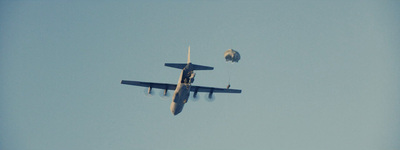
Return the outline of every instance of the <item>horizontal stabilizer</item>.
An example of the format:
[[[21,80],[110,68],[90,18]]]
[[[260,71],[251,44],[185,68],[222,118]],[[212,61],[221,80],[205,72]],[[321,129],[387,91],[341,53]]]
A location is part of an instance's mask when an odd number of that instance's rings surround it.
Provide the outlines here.
[[[188,64],[178,63],[165,63],[165,67],[166,66],[174,68],[181,69],[185,68]],[[199,65],[193,64],[190,63],[191,67],[193,67],[193,70],[213,70],[214,68],[212,67]]]
[[[192,64],[193,66],[193,70],[213,70],[214,68],[213,67],[205,66],[200,65]]]
[[[179,69],[183,69],[187,64],[179,63],[165,63],[165,67],[166,66]]]

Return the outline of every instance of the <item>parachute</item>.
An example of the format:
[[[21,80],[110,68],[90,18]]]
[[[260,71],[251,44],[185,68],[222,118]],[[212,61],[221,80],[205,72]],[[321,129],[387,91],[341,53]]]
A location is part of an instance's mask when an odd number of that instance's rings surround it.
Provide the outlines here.
[[[227,62],[233,62],[231,63],[235,62],[238,62],[240,59],[240,54],[236,51],[232,49],[228,49],[230,50],[225,51],[224,56]]]
[[[240,60],[240,56],[239,52],[236,51],[232,49],[228,49],[230,50],[225,51],[224,55],[226,62],[232,62],[232,63],[236,62],[236,63]],[[231,85],[230,86],[231,72],[230,74],[231,70],[230,72],[231,69],[228,69],[229,78],[228,81],[227,89],[229,89]]]

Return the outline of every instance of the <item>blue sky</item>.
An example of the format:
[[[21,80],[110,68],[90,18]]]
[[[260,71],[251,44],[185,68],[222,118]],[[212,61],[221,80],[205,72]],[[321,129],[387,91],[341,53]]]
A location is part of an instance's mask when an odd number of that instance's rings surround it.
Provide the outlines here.
[[[0,1],[0,150],[105,149],[217,149],[276,149],[327,150],[348,149],[354,150],[399,149],[400,69],[400,43],[400,3],[395,1],[338,1],[298,2],[260,1],[246,2],[242,1],[194,2],[177,1],[171,2],[100,2]],[[194,85],[226,87],[230,75],[232,88],[243,89],[243,94],[217,94],[214,102],[204,101],[205,93],[199,101],[189,101],[180,115],[174,117],[169,109],[171,98],[163,99],[156,95],[147,98],[143,93],[144,88],[121,85],[121,79],[173,83],[177,83],[180,70],[164,67],[165,62],[186,62],[187,46],[191,45],[192,63],[216,67],[213,71],[198,71]],[[224,63],[223,52],[232,48],[238,50],[242,58],[238,64]]]

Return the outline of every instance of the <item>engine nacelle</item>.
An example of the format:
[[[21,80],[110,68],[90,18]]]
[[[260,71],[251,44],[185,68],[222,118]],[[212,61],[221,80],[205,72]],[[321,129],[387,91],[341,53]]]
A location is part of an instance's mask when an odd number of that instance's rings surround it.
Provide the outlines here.
[[[167,94],[168,90],[169,89],[165,89],[163,93],[163,96],[167,96],[168,92]]]
[[[151,85],[148,89],[148,94],[151,94],[152,93],[152,89]]]
[[[195,88],[193,95],[193,98],[197,98],[198,90],[198,88]]]
[[[209,95],[208,96],[209,99],[213,99],[212,98],[213,94],[212,96],[213,92],[214,91],[210,91]]]

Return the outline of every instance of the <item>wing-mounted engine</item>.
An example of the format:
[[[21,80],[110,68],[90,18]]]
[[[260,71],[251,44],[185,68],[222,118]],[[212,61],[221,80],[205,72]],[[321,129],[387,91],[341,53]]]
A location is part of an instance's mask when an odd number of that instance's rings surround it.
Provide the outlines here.
[[[210,100],[213,96],[213,90],[211,90],[208,95],[208,97]]]
[[[147,89],[147,94],[151,95],[152,93],[152,86],[149,86],[148,91]]]
[[[165,88],[161,91],[160,90],[159,96],[164,99],[168,98],[170,94],[169,95],[168,88],[167,87]]]
[[[194,99],[198,98],[198,87],[194,87],[194,91],[193,96]]]
[[[164,89],[163,96],[168,96],[168,89]]]
[[[146,90],[145,88],[143,92],[145,96],[152,97],[153,95],[153,89],[152,91],[153,87],[152,86],[148,86],[148,87]]]
[[[208,101],[211,102],[215,100],[215,96],[213,95],[214,91],[213,89],[211,90],[210,91],[207,98]]]

